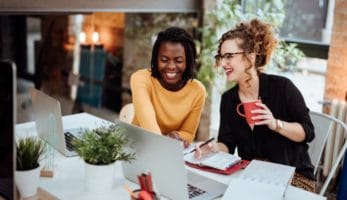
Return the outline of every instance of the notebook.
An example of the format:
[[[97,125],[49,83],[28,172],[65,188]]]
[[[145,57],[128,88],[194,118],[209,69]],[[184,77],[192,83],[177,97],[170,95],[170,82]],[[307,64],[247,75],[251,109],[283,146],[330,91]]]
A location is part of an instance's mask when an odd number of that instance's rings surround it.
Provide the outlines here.
[[[190,153],[184,156],[184,160],[189,163],[194,164],[201,166],[205,166],[213,168],[220,170],[225,170],[230,167],[240,162],[241,158],[239,156],[233,155],[225,152],[219,151],[221,152],[212,153],[200,159],[197,159],[194,157],[194,153]]]
[[[251,200],[255,199],[260,200],[280,200],[285,198],[285,192],[287,188],[291,181],[295,171],[295,168],[290,166],[268,162],[255,160],[252,160],[250,163],[240,175],[240,176],[232,180],[229,185],[222,199],[223,200],[236,199]]]
[[[37,132],[39,136],[64,155],[69,157],[72,156],[76,156],[77,154],[73,149],[71,143],[74,137],[80,137],[83,131],[88,128],[77,126],[76,124],[76,128],[64,130],[62,122],[60,102],[46,94],[34,88],[30,88],[30,91],[33,108]]]
[[[187,170],[184,164],[183,153],[183,147],[180,142],[171,138],[152,133],[144,129],[122,122],[115,122],[117,123],[125,128],[127,134],[132,143],[127,150],[136,153],[136,159],[130,163],[122,162],[122,167],[124,176],[131,181],[137,183],[137,175],[143,172],[151,172],[153,181],[160,194],[170,199],[178,200],[197,199],[213,199],[219,197],[225,192],[227,185],[213,180],[193,172],[187,171]],[[189,193],[188,189],[194,192]]]

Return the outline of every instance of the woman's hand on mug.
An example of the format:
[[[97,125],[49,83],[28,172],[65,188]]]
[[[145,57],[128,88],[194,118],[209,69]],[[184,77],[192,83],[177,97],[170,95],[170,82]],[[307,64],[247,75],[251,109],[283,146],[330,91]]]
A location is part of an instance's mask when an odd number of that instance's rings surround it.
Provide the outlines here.
[[[269,129],[274,130],[276,130],[277,126],[276,124],[276,120],[273,115],[271,111],[265,104],[261,103],[257,103],[256,105],[262,109],[257,109],[250,111],[253,113],[258,115],[252,117],[253,120],[260,120],[254,124],[256,125],[267,125]]]

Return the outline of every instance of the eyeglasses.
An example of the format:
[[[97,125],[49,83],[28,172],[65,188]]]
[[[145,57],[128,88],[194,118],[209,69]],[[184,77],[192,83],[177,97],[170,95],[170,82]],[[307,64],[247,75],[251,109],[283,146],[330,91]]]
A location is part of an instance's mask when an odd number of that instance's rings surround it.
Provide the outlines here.
[[[215,55],[216,62],[217,61],[222,61],[224,59],[230,60],[231,59],[236,55],[239,54],[243,54],[247,52],[238,52],[230,53],[228,52],[222,55],[219,54]]]

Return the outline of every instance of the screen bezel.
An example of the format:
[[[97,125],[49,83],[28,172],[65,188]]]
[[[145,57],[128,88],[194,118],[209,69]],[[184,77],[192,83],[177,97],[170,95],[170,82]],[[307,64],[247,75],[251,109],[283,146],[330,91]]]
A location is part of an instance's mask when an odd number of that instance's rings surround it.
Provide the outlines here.
[[[10,182],[9,180],[8,184],[11,184],[12,181],[12,187],[11,185],[7,185],[7,187],[13,192],[9,191],[2,191],[6,193],[0,195],[0,197],[11,200],[13,199],[17,199],[16,196],[15,178],[16,160],[15,138],[14,134],[15,134],[16,110],[16,67],[15,63],[9,60],[0,60],[0,80],[5,81],[6,84],[5,84],[0,87],[9,86],[10,86],[9,95],[10,100],[8,101],[10,105],[4,104],[6,105],[1,105],[5,107],[5,108],[9,106],[12,107],[12,113],[9,113],[9,114],[12,119],[9,124],[12,124],[12,128],[8,129],[10,133],[0,133],[3,134],[7,134],[12,136],[10,140],[11,142],[12,140],[12,163],[9,164],[11,169],[12,166],[12,173],[10,177]],[[6,90],[2,90],[1,92],[6,92]],[[12,98],[12,103],[11,101]]]

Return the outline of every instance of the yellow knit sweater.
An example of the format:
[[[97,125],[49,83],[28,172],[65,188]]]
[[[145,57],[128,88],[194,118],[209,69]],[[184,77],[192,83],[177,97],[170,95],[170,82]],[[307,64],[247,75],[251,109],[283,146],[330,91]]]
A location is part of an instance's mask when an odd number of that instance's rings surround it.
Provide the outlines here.
[[[151,72],[147,69],[141,69],[132,74],[130,82],[132,94],[132,99],[135,111],[135,116],[132,124],[142,127],[156,133],[161,134],[177,131],[182,139],[192,142],[194,140],[196,132],[198,126],[205,101],[206,93],[204,86],[199,81],[195,79],[193,81],[189,80],[183,88],[177,91],[170,91],[163,88],[158,80],[151,76]]]

